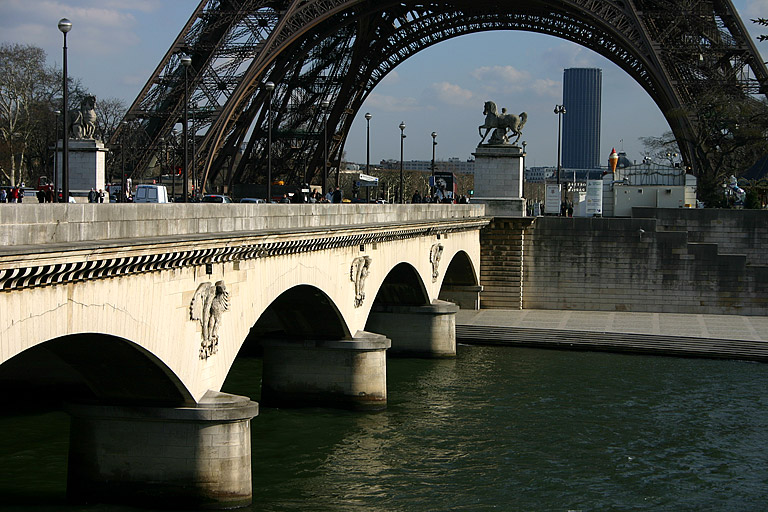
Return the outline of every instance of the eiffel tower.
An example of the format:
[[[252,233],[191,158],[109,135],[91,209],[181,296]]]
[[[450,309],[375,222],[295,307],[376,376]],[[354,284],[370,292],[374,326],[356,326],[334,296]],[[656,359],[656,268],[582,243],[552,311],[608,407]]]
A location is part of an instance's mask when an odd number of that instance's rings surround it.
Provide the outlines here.
[[[768,91],[768,72],[731,0],[529,0],[525,2],[478,0],[431,1],[391,0],[202,0],[128,111],[112,142],[124,143],[133,176],[138,177],[165,159],[162,146],[179,138],[171,133],[184,117],[185,83],[190,106],[192,161],[189,171],[200,187],[266,182],[268,172],[291,184],[325,181],[324,169],[338,182],[340,160],[350,127],[363,102],[379,82],[400,63],[425,48],[457,36],[490,30],[523,30],[555,36],[589,48],[618,65],[643,87],[665,116],[678,142],[684,163],[695,175],[708,171],[710,150],[724,130],[720,124],[705,122],[713,90],[730,104],[747,104]],[[191,56],[191,65],[184,67],[183,56]],[[276,85],[272,92],[263,86],[268,81]]]

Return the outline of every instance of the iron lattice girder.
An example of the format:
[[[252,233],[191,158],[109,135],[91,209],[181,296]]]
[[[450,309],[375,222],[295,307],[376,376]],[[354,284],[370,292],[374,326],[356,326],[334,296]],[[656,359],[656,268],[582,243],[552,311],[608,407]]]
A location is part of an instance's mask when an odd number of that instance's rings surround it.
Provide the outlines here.
[[[197,120],[199,130],[205,130],[212,120],[217,118],[230,93],[240,82],[242,59],[260,53],[277,17],[273,10],[263,7],[270,2],[251,0],[203,0],[195,10],[189,20],[128,111],[126,119],[132,123],[119,127],[111,141],[116,142],[125,137],[124,130],[134,131],[128,137],[135,141],[144,149],[137,162],[137,168],[146,168],[155,154],[159,139],[168,136],[174,125],[180,122],[183,115],[183,100],[184,72],[180,59],[185,54],[192,56],[193,64],[188,71],[191,104],[200,104]]]
[[[227,65],[195,73],[192,98],[206,98],[210,120],[202,146],[202,157],[215,178],[224,162],[240,150],[248,132],[259,140],[248,140],[248,156],[227,178],[227,182],[237,181],[264,165],[256,160],[265,158],[265,96],[258,85],[268,80],[291,78],[276,91],[275,102],[282,109],[276,134],[319,133],[322,113],[316,108],[306,108],[324,97],[333,103],[328,120],[331,161],[337,162],[355,113],[376,84],[401,61],[438,42],[468,33],[492,30],[527,30],[567,39],[598,52],[624,69],[646,90],[663,112],[679,140],[695,133],[692,117],[674,114],[694,108],[696,91],[719,79],[746,93],[767,82],[768,75],[730,0],[669,2],[665,0],[610,1],[572,0],[562,2],[532,1],[520,6],[480,0],[444,2],[387,2],[334,0],[267,2],[231,0],[224,9],[221,2],[203,1],[177,42],[195,40],[195,34],[222,34],[216,45],[197,36],[199,47],[187,45],[191,53],[210,54],[207,62],[228,61]],[[312,51],[344,27],[355,31],[342,42],[337,40],[335,66],[329,55]],[[161,116],[170,109],[169,120],[178,119],[179,107],[168,109],[147,93],[143,112]],[[323,150],[317,140],[313,147],[302,145],[303,159],[321,163]],[[162,76],[178,82],[178,66],[170,65]],[[294,148],[282,148],[281,158],[286,162],[295,160]],[[698,65],[699,54],[719,65],[705,69]],[[234,45],[231,41],[245,37],[248,44]],[[683,149],[690,163],[692,152]],[[294,137],[312,141],[312,136]]]

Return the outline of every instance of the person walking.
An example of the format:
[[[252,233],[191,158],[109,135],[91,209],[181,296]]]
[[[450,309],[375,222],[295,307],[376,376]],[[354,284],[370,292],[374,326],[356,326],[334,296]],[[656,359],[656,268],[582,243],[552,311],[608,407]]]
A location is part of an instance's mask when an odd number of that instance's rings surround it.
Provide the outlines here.
[[[413,195],[412,198],[412,202],[413,204],[417,204],[422,202],[422,197],[419,192],[420,191],[416,190]]]
[[[1,189],[0,190],[0,203],[6,203],[7,201],[7,193],[5,189],[3,188]]]
[[[343,198],[343,194],[340,188],[340,187],[337,186],[333,192],[332,197],[332,203],[342,203]]]

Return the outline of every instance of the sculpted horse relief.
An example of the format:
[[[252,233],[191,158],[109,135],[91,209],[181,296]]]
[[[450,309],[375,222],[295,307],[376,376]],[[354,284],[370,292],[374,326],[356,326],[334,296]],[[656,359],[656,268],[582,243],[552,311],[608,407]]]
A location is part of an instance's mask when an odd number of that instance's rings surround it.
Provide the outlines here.
[[[507,131],[511,131],[512,135],[518,135],[513,144],[517,143],[522,134],[522,129],[527,120],[527,113],[523,112],[519,115],[507,114],[505,108],[499,115],[496,104],[492,101],[485,101],[483,114],[486,115],[485,123],[479,126],[479,134],[481,137],[480,145],[484,142],[491,129],[494,129],[488,144],[509,144],[509,139],[507,135]],[[482,132],[485,128],[485,133]]]

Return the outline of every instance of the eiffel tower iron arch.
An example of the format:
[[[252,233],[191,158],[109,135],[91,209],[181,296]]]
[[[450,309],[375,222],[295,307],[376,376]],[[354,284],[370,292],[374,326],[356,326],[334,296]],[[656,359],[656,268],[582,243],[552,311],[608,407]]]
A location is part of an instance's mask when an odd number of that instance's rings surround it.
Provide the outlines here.
[[[663,113],[679,143],[685,163],[698,173],[706,166],[707,128],[697,123],[698,96],[714,84],[725,88],[735,100],[750,102],[754,93],[764,94],[768,73],[730,0],[703,1],[629,0],[623,1],[571,0],[555,3],[533,0],[522,5],[480,0],[444,2],[348,1],[336,0],[269,2],[251,0],[203,0],[129,111],[123,128],[147,148],[138,159],[139,170],[157,156],[157,142],[177,123],[183,111],[179,56],[183,53],[193,56],[192,101],[202,103],[195,116],[198,148],[194,164],[202,169],[203,182],[231,184],[263,180],[267,151],[271,151],[278,174],[295,183],[308,182],[321,171],[326,153],[337,176],[344,144],[357,111],[377,84],[402,61],[431,46],[461,35],[494,30],[521,30],[551,35],[591,49],[618,65],[642,86]],[[267,148],[267,94],[261,85],[268,80],[278,84],[274,94],[273,148]],[[324,98],[331,106],[327,113],[317,107]],[[118,131],[114,139],[126,136]]]

